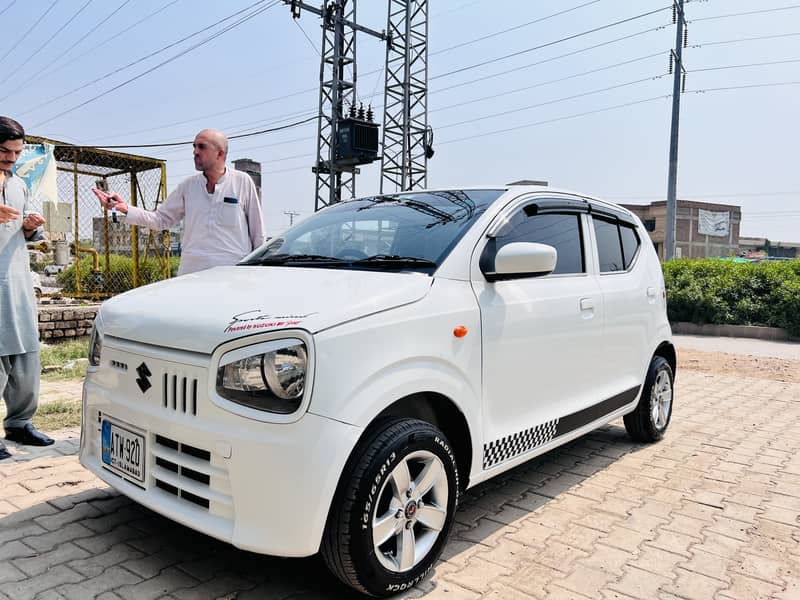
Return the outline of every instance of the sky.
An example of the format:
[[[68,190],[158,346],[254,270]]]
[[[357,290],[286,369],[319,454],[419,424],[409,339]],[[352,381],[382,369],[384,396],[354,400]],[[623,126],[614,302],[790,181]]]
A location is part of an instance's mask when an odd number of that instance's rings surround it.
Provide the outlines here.
[[[428,121],[433,128],[435,156],[428,162],[428,188],[505,184],[520,179],[546,180],[552,185],[623,203],[645,203],[666,198],[673,79],[668,73],[675,32],[669,0],[429,0]],[[234,136],[303,120],[318,112],[320,19],[307,11],[294,21],[287,6],[274,0],[0,0],[0,18],[6,27],[0,42],[0,113],[21,121],[28,133],[71,143],[101,146],[188,142],[177,147],[121,149],[167,160],[168,191],[193,172],[191,141],[200,128],[216,128]],[[741,235],[800,243],[800,101],[800,4],[791,0],[687,0],[688,37],[683,56],[686,79],[681,108],[677,198],[742,206]],[[263,211],[267,235],[276,235],[315,210],[315,180],[311,170],[316,152],[316,122],[230,141],[229,159],[248,158],[262,162]],[[357,34],[357,96],[382,116],[385,46],[379,39]],[[357,22],[378,31],[387,28],[387,0],[360,0]],[[379,192],[380,162],[363,166],[355,184],[358,196]]]

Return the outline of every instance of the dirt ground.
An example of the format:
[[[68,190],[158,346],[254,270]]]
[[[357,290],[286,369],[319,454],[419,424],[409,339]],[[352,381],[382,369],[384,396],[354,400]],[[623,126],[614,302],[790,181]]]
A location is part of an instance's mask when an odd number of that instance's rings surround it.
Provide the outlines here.
[[[686,370],[735,375],[742,377],[772,380],[791,383],[800,383],[800,361],[716,352],[707,352],[690,349],[682,349],[678,348],[678,374],[682,370]]]

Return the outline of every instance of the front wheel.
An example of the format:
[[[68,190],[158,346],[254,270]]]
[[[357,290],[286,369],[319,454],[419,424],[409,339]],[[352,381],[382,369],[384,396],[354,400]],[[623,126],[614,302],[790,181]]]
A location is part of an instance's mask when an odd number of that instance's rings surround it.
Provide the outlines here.
[[[408,589],[425,577],[442,551],[453,522],[458,499],[459,482],[455,456],[445,435],[429,423],[411,419],[391,419],[374,426],[354,451],[342,475],[323,539],[322,555],[329,569],[345,583],[362,592],[375,596],[385,596]]]
[[[655,356],[650,363],[642,392],[638,403],[634,411],[624,416],[624,424],[629,435],[635,442],[654,442],[662,439],[671,418],[674,394],[674,378],[672,369],[666,359],[660,356]]]

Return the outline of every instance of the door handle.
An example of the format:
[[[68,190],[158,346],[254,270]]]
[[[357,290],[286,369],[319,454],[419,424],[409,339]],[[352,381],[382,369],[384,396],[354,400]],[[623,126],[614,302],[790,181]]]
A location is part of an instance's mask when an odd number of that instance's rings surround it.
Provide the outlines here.
[[[580,309],[583,311],[590,310],[594,309],[594,300],[591,298],[581,298],[580,301]]]

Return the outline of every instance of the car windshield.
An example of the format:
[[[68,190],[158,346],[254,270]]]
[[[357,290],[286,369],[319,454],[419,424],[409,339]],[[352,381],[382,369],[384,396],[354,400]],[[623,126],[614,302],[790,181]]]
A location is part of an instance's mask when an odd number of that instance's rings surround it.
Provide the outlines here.
[[[385,270],[406,270],[433,273],[473,223],[505,190],[485,189],[481,190],[452,190],[377,196],[349,201],[331,206],[315,214],[253,252],[241,261],[239,265],[260,265]]]

